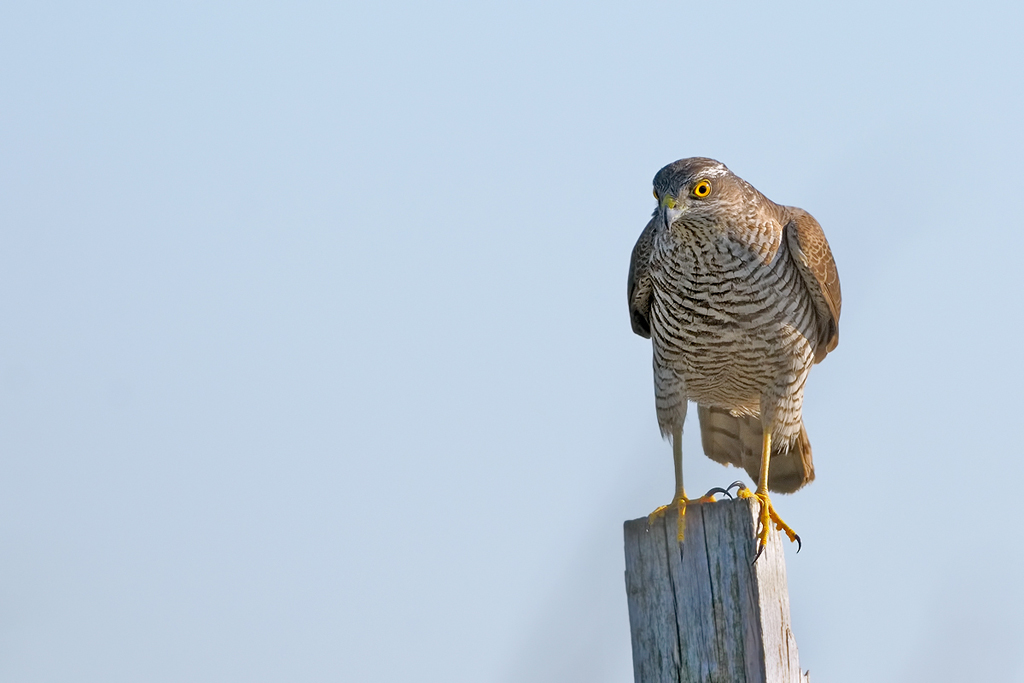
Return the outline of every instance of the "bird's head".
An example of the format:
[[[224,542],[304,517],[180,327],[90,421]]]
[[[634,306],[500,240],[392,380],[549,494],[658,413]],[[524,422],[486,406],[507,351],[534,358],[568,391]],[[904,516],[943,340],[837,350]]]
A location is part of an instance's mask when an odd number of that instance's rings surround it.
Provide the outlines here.
[[[729,170],[724,164],[709,158],[694,157],[677,161],[664,167],[657,173],[653,181],[654,195],[659,204],[658,211],[663,215],[666,225],[670,227],[680,220],[692,223],[719,224],[723,216],[734,215],[737,206],[741,204],[749,186]]]

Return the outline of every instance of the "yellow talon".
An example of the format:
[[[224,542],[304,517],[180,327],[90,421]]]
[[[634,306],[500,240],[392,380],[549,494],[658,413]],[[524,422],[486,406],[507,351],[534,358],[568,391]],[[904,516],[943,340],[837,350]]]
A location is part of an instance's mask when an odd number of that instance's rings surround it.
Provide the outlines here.
[[[657,508],[648,515],[649,525],[653,523],[656,519],[664,515],[671,505],[662,505]]]
[[[757,532],[759,554],[766,544],[770,524],[774,524],[776,529],[785,533],[790,540],[800,544],[800,537],[776,512],[767,493],[752,492],[744,487],[739,490],[737,494],[739,498],[756,498],[759,503],[759,526]]]
[[[664,515],[669,508],[674,507],[678,508],[678,524],[677,541],[682,542],[684,538],[686,509],[688,505],[717,502],[712,494],[716,491],[726,493],[725,489],[713,489],[700,498],[691,500],[686,497],[683,485],[682,472],[681,427],[677,427],[673,432],[672,444],[673,448],[673,457],[675,473],[676,493],[672,502],[668,505],[660,506],[648,515],[649,524],[653,524],[654,520]]]
[[[684,538],[686,508],[691,505],[694,505],[717,502],[713,494],[710,493],[697,499],[689,499],[684,496],[686,495],[678,496],[671,504],[660,506],[653,511],[648,516],[649,524],[653,524],[654,520],[664,515],[671,507],[676,507],[679,512],[677,540],[681,542]]]
[[[768,495],[768,473],[771,449],[771,434],[766,428],[763,437],[763,449],[758,489],[752,493],[745,487],[740,488],[737,495],[741,498],[756,498],[760,506],[758,517],[759,521],[757,533],[758,547],[755,562],[767,545],[769,531],[773,522],[776,529],[785,533],[790,540],[798,543],[798,553],[802,545],[799,535],[787,524],[781,518],[775,510]]]
[[[658,518],[662,516],[672,507],[676,507],[678,510],[677,540],[681,542],[684,537],[686,508],[688,504],[698,502],[696,501],[691,501],[684,496],[678,498],[671,503],[667,505],[660,506],[648,515],[649,526]]]

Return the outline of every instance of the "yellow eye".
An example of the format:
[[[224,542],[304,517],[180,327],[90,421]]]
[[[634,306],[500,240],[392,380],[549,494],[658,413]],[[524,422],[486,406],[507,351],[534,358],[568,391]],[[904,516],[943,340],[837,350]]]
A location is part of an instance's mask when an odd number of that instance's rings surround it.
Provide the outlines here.
[[[707,179],[702,179],[696,183],[692,190],[693,195],[699,198],[706,198],[711,192],[712,188],[710,183]]]
[[[659,199],[658,194],[656,189],[653,190],[653,195],[656,200],[658,200]]]

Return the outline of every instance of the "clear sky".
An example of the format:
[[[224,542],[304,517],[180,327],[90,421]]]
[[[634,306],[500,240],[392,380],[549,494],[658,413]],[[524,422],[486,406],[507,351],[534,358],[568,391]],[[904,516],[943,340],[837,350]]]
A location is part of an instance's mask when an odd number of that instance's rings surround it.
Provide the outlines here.
[[[0,675],[3,681],[230,681],[619,682],[632,680],[620,524],[668,501],[672,492],[671,452],[655,423],[649,342],[631,334],[624,293],[630,249],[654,207],[649,181],[661,166],[688,155],[716,157],[777,202],[805,207],[823,224],[839,265],[844,297],[839,348],[811,373],[805,407],[818,481],[775,505],[804,538],[804,552],[787,551],[794,628],[803,666],[828,683],[1024,680],[1024,544],[1021,540],[1024,242],[1024,5],[1018,2],[760,2],[319,3],[4,3],[0,11]],[[684,439],[686,478],[693,491],[728,483],[742,474],[703,457],[694,421]]]

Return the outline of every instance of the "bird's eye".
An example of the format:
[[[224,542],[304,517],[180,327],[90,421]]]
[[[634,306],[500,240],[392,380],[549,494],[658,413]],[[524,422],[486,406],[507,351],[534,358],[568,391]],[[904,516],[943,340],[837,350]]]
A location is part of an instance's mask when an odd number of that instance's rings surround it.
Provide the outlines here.
[[[702,179],[696,183],[692,190],[693,195],[699,198],[706,198],[711,192],[712,188],[710,183],[707,179]]]
[[[656,189],[653,190],[653,195],[656,200],[658,200],[659,199],[658,194]]]

